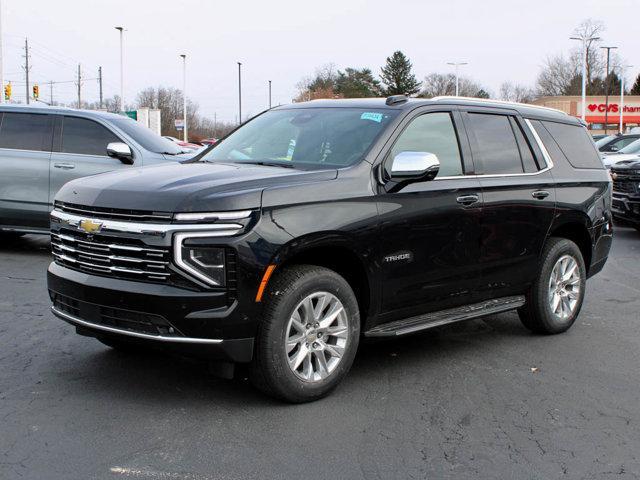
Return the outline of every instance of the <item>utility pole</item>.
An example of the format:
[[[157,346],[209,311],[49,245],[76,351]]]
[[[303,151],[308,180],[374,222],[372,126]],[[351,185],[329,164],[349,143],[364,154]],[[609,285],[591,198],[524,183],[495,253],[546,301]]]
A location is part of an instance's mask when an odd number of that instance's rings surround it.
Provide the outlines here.
[[[241,68],[242,64],[241,62],[237,62],[238,68],[238,89],[239,105],[238,124],[242,124],[242,114],[241,116],[242,108],[242,104],[241,83]]]
[[[50,105],[53,106],[53,86],[54,84],[53,79],[50,83]]]
[[[24,66],[26,82],[26,104],[30,104],[29,85],[29,69],[30,71],[29,62],[29,53],[28,40],[29,39],[25,38],[25,66]]]
[[[0,93],[0,103],[5,103],[4,86],[4,79],[3,56],[2,33],[2,4],[0,0],[0,89],[2,90]]]
[[[102,72],[102,68],[100,65],[98,68],[98,73],[99,93],[99,108],[102,109],[103,107],[103,89]]]
[[[272,81],[270,80],[268,81],[269,87],[269,109],[273,108],[272,107]]]
[[[186,84],[186,54],[181,54],[180,56],[183,61],[183,121],[183,138],[184,142],[188,142],[188,138],[187,115],[187,107]]]
[[[607,134],[608,118],[609,92],[610,80],[609,70],[610,62],[610,49],[616,49],[617,47],[606,46],[600,48],[607,50],[606,71],[605,94],[605,120],[604,131],[605,135]]]
[[[119,31],[120,41],[120,111],[123,112],[125,111],[124,86],[123,60],[123,35],[124,27],[120,26],[114,28]]]
[[[217,112],[214,112],[214,137],[217,138]]]
[[[78,109],[81,109],[81,64],[78,64],[77,83],[78,106]]]
[[[447,62],[448,66],[449,65],[455,66],[455,97],[459,96],[459,67],[462,66],[469,64],[466,62]]]

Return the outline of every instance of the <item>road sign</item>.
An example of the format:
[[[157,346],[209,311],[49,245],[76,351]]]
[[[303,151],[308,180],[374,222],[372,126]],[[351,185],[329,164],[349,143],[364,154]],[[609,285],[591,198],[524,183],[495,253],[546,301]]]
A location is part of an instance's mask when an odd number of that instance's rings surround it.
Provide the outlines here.
[[[137,120],[137,111],[135,110],[131,110],[133,111],[127,111],[125,112],[126,116],[135,120]]]
[[[180,131],[184,130],[184,119],[176,119],[175,118],[174,123],[176,130]]]

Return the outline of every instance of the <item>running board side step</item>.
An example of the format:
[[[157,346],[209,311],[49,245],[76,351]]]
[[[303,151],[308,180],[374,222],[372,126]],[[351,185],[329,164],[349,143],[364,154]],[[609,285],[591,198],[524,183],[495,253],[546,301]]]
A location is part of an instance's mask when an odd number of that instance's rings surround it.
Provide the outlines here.
[[[486,301],[445,310],[433,312],[383,324],[365,332],[365,336],[370,337],[382,337],[397,336],[411,333],[452,323],[504,312],[516,309],[525,304],[525,296],[510,296]]]

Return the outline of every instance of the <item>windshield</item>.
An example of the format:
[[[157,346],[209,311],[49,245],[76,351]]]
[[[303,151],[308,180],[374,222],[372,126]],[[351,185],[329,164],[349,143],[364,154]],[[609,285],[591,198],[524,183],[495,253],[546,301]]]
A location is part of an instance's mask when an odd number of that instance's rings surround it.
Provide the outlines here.
[[[298,108],[294,109],[269,111],[257,117],[240,128],[212,148],[201,160],[210,162],[221,161],[230,161],[238,163],[266,163],[305,169],[326,168],[339,168],[355,164],[362,159],[375,140],[397,114],[395,110],[344,108]]]
[[[615,135],[612,135],[608,136],[604,136],[606,137],[600,139],[595,142],[595,145],[599,148],[605,145],[612,140],[616,138],[616,136]]]
[[[154,133],[153,131],[130,118],[124,116],[114,119],[110,119],[114,124],[141,145],[145,149],[155,153],[175,155],[182,153],[182,148],[173,142]]]
[[[636,140],[625,147],[619,150],[618,152],[622,154],[631,154],[640,153],[640,139]]]

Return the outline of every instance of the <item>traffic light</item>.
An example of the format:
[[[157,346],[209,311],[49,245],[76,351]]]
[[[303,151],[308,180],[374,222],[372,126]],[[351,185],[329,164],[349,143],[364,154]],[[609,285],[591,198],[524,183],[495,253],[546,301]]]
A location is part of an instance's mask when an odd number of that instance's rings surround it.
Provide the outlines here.
[[[8,101],[11,99],[12,89],[10,81],[6,86],[5,84],[4,90],[5,100]]]
[[[33,88],[33,97],[36,101],[39,97],[39,87],[38,85],[34,85]]]

